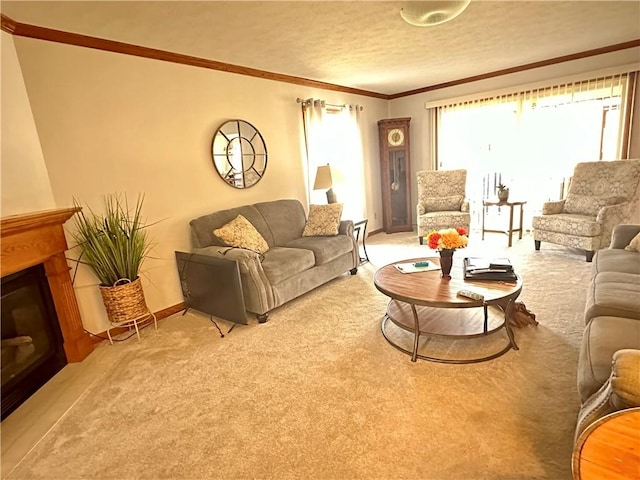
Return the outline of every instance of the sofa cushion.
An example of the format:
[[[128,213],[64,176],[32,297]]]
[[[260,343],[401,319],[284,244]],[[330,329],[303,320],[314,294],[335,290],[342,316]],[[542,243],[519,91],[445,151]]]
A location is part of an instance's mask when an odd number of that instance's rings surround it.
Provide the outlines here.
[[[265,253],[269,250],[269,246],[263,237],[247,219],[239,214],[236,218],[221,227],[214,230],[214,235],[222,240],[226,245],[251,250],[260,253]]]
[[[262,267],[267,277],[273,286],[301,272],[314,267],[315,263],[314,253],[312,251],[299,248],[273,247],[264,255]]]
[[[640,275],[628,273],[612,272],[603,272],[595,275],[591,281],[587,294],[585,314],[585,322],[589,322],[592,318],[600,316],[612,316],[632,318],[640,320]]]
[[[300,248],[312,251],[315,257],[315,265],[320,265],[328,263],[344,254],[352,251],[353,247],[353,241],[348,235],[337,235],[328,237],[303,237],[288,243],[286,247]]]
[[[593,216],[597,215],[601,208],[619,203],[625,200],[618,196],[598,196],[582,195],[574,193],[569,193],[565,201],[564,208],[564,213],[575,214]]]
[[[640,254],[620,249],[604,249],[596,252],[592,265],[592,273],[611,272],[627,273],[640,275]]]
[[[454,196],[432,197],[428,197],[423,200],[422,204],[425,210],[421,213],[440,211],[460,211],[461,205],[464,198],[463,195],[452,195]]]
[[[306,217],[304,209],[300,201],[292,199],[282,199],[273,201],[263,202],[253,204],[260,213],[266,222],[273,238],[273,244],[269,245],[284,246],[293,239],[300,238],[306,222]]]
[[[339,203],[334,203],[325,205],[310,205],[308,218],[302,235],[303,237],[314,236],[322,236],[337,235],[339,232],[339,228],[343,205]]]
[[[610,376],[612,359],[615,352],[622,349],[640,349],[640,320],[620,317],[601,316],[593,318],[586,328],[582,340],[577,374],[579,395],[582,404],[601,387]]]
[[[596,221],[595,216],[587,216],[583,215],[562,213],[563,214],[550,215],[534,216],[532,220],[532,225],[534,230],[554,232],[583,237],[593,237],[601,235],[601,225]]]
[[[214,230],[223,226],[240,215],[244,217],[251,223],[267,242],[271,246],[273,246],[273,239],[269,227],[260,213],[257,208],[251,205],[246,205],[235,208],[227,209],[204,215],[190,221],[192,236],[192,246],[195,248],[202,248],[214,245],[221,246],[225,246],[225,243],[214,235]]]

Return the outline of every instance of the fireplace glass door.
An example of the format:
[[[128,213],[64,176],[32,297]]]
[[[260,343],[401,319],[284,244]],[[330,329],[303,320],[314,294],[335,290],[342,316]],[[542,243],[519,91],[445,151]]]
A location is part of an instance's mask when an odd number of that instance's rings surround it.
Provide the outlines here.
[[[63,342],[58,320],[43,266],[38,265],[2,278],[1,302],[1,399],[2,420],[50,379],[67,363],[63,347]]]

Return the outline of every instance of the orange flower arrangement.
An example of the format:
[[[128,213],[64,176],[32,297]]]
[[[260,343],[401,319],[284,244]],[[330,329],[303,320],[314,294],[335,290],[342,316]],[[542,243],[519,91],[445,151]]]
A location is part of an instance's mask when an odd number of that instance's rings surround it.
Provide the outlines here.
[[[447,250],[453,250],[466,247],[468,244],[468,233],[463,227],[457,227],[455,228],[445,229],[430,232],[427,236],[427,242],[429,247],[438,251]]]

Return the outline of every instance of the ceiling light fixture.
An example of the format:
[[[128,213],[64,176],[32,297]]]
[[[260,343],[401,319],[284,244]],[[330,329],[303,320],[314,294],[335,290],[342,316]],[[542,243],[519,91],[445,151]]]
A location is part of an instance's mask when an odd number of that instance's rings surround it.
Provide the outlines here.
[[[407,2],[406,6],[401,9],[400,14],[403,20],[412,25],[417,26],[434,26],[444,23],[453,19],[465,10],[472,0],[450,0],[448,1],[413,1]]]

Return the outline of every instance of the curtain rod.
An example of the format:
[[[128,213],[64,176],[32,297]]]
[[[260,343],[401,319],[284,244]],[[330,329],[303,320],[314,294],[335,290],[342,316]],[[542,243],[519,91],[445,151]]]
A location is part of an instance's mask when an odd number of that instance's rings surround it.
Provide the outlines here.
[[[323,107],[346,108],[355,108],[360,111],[362,111],[363,107],[358,105],[336,104],[328,104],[323,100],[315,99],[311,98],[305,99],[298,97],[296,100],[297,103],[301,103],[304,106],[309,106],[313,103],[315,107],[319,105]]]

